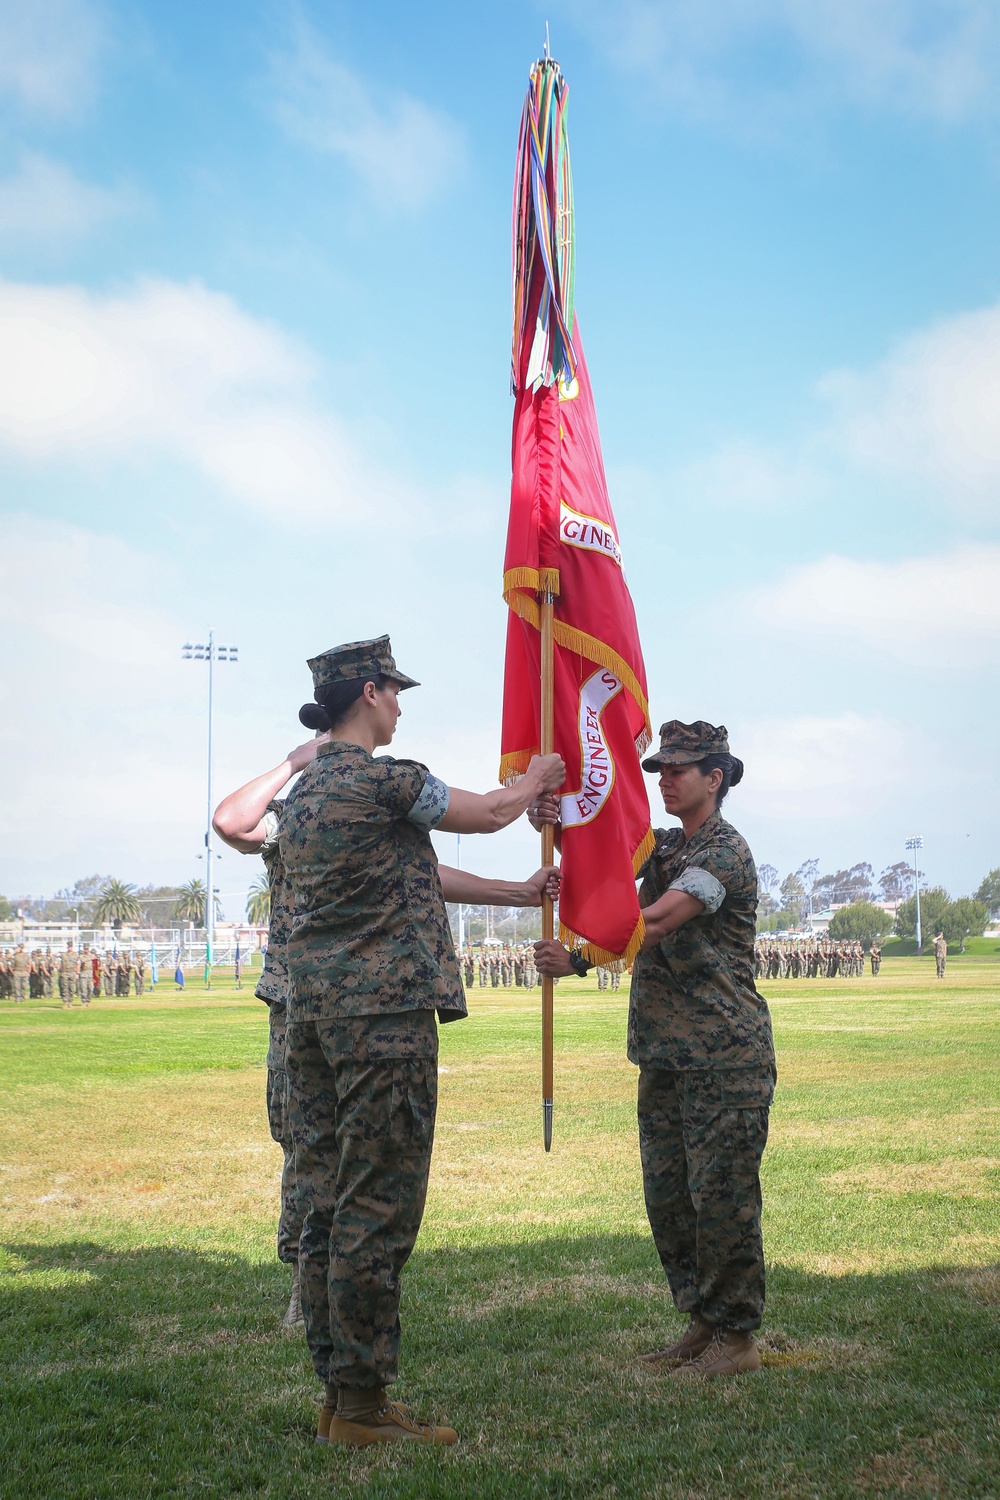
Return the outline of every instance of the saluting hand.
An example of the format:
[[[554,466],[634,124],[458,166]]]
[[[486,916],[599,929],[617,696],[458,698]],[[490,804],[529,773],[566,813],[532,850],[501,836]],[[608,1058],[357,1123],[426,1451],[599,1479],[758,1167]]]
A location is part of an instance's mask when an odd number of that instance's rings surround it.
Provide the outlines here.
[[[293,774],[302,770],[315,759],[319,746],[329,739],[329,732],[323,732],[289,752],[286,758]]]

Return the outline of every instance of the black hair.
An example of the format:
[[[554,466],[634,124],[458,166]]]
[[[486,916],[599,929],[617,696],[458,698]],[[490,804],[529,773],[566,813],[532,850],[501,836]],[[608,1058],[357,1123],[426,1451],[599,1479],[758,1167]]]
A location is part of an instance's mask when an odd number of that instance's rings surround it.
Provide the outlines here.
[[[320,732],[331,730],[344,720],[352,706],[361,698],[366,683],[371,681],[379,691],[393,679],[379,673],[369,677],[353,679],[319,687],[314,694],[315,702],[304,704],[299,712],[299,720],[305,727]]]
[[[722,780],[716,792],[716,810],[720,807],[731,788],[741,782],[744,772],[743,760],[726,753],[708,755],[695,763],[703,776],[708,777],[714,769],[719,769],[722,773]]]

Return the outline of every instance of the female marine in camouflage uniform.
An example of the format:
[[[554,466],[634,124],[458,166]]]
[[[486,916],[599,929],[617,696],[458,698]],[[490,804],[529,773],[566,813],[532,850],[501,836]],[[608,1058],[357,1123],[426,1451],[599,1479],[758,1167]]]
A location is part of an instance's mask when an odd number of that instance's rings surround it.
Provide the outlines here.
[[[373,754],[392,740],[399,715],[398,692],[417,684],[397,670],[387,637],[343,645],[310,661],[316,698],[299,713],[307,727],[329,734],[284,802],[278,843],[289,886],[292,918],[288,941],[287,1066],[298,1191],[304,1210],[298,1251],[306,1332],[314,1365],[327,1390],[316,1439],[362,1445],[391,1440],[454,1443],[454,1429],[414,1421],[385,1391],[398,1375],[400,1274],[416,1240],[426,1195],[437,1098],[437,1014],[443,1022],[467,1013],[444,901],[536,906],[555,872],[542,870],[525,883],[488,880],[439,866],[429,837],[431,828],[460,833],[497,831],[525,811],[531,801],[560,785],[565,773],[559,756],[536,757],[517,786],[480,795],[449,788],[419,763]]]
[[[632,972],[627,1056],[639,1066],[638,1123],[646,1208],[653,1236],[677,1309],[689,1315],[689,1326],[679,1341],[646,1357],[651,1363],[682,1375],[719,1376],[760,1368],[760,1357],[752,1335],[763,1319],[764,1281],[759,1172],[776,1076],[769,1010],[754,986],[754,944],[757,883],[754,861],[745,840],[718,812],[721,801],[743,774],[743,763],[730,755],[726,728],[675,721],[662,725],[660,750],[643,762],[644,769],[657,772],[666,811],[681,820],[681,828],[656,831],[656,848],[641,872],[640,902],[646,926],[645,940]],[[552,974],[586,973],[588,965],[552,941],[536,945],[539,969]],[[540,803],[542,817],[551,820],[554,807]]]

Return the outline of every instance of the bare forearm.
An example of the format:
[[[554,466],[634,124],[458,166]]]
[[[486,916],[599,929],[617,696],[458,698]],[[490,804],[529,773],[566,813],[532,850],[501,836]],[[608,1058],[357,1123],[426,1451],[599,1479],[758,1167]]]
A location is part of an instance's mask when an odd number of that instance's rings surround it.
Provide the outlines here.
[[[669,890],[659,900],[643,910],[645,934],[642,946],[643,951],[656,946],[665,937],[705,910],[703,903],[687,893],[679,890]]]
[[[532,886],[524,882],[516,882],[482,877],[451,867],[439,865],[439,873],[446,902],[481,905],[526,906],[537,904],[537,896]]]
[[[448,811],[437,826],[441,831],[460,833],[490,833],[498,831],[513,822],[541,797],[561,785],[565,777],[565,765],[561,757],[555,754],[532,756],[523,776],[512,786],[480,794],[451,787]]]
[[[294,772],[287,757],[280,765],[256,778],[225,798],[217,807],[213,819],[213,827],[225,842],[237,848],[254,841],[253,837],[270,802],[287,784]]]
[[[525,775],[514,785],[483,794],[477,794],[457,788],[450,789],[449,810],[438,826],[443,832],[468,833],[493,833],[505,828],[523,814],[534,799],[535,786]]]

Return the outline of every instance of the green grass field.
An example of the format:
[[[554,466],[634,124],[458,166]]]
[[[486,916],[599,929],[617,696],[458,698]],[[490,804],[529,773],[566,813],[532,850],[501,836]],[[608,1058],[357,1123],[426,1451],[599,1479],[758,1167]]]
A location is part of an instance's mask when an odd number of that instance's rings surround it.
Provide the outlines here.
[[[441,1031],[441,1099],[431,1190],[422,1237],[405,1276],[403,1377],[397,1390],[420,1414],[453,1420],[463,1439],[454,1451],[341,1451],[312,1445],[319,1391],[300,1335],[281,1330],[289,1278],[272,1253],[279,1154],[268,1136],[263,1102],[266,1010],[246,989],[160,986],[155,996],[63,1012],[56,1001],[0,1008],[2,1062],[0,1494],[15,1496],[662,1496],[666,1497],[991,1496],[1000,1495],[1000,1144],[1000,955],[985,950],[951,962],[944,982],[935,981],[932,961],[895,957],[875,980],[765,984],[773,1008],[780,1074],[765,1169],[766,1242],[770,1271],[762,1373],[735,1381],[692,1386],[649,1371],[635,1359],[678,1327],[644,1221],[634,1122],[635,1074],[624,1058],[626,994],[598,998],[593,981],[558,985],[555,1146],[547,1158],[540,1146],[538,993],[473,991],[471,1019]]]

